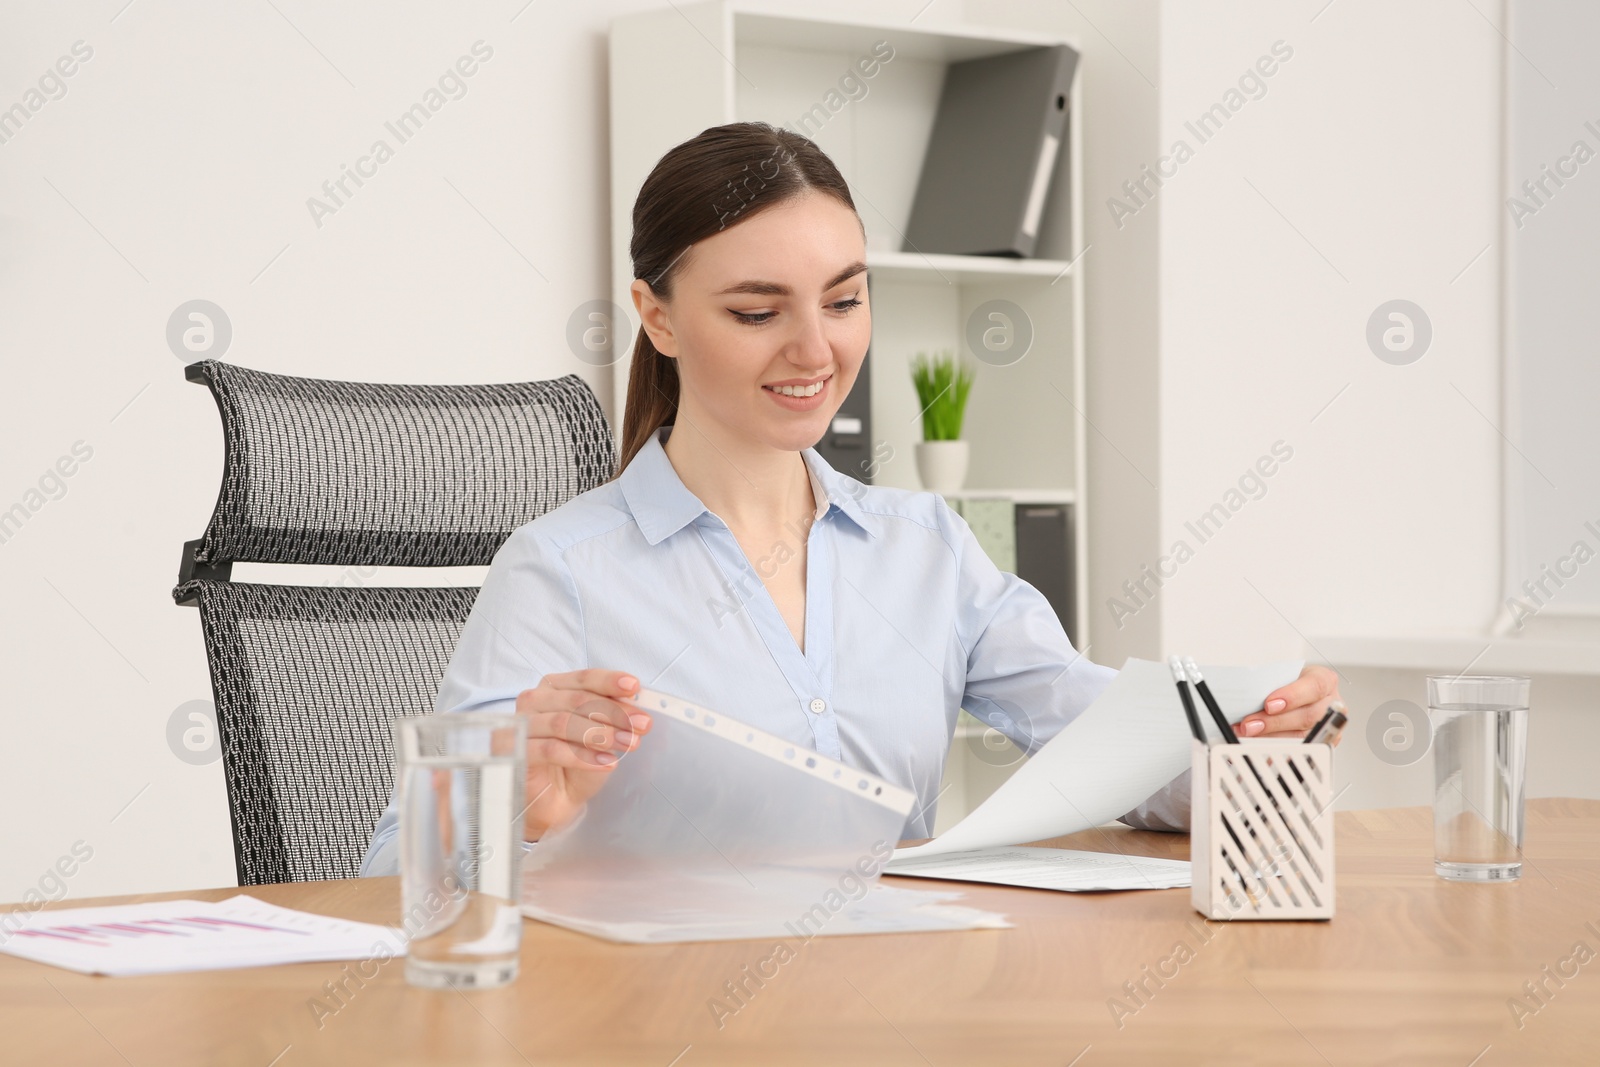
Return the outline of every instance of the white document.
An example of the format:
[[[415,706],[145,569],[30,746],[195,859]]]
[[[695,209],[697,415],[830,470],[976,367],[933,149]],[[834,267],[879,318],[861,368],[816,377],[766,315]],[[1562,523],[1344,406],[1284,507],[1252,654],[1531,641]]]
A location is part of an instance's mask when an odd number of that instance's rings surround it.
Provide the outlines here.
[[[964,820],[926,844],[896,850],[886,870],[889,874],[904,859],[1034,842],[1082,831],[1124,815],[1180,775],[1190,766],[1192,738],[1168,664],[1130,658],[1100,697],[1033,756]],[[1204,666],[1201,671],[1230,724],[1261,708],[1266,694],[1298,677],[1304,661],[1288,661],[1252,667]],[[1213,738],[1216,730],[1197,694],[1194,701]]]
[[[1191,885],[1190,864],[1186,861],[1083,851],[1021,846],[1001,846],[969,852],[948,853],[895,860],[885,872],[890,875],[985,883],[1072,892],[1179,888]]]
[[[613,941],[631,943],[665,943],[728,940],[767,939],[804,942],[815,936],[946,931],[1012,927],[1003,915],[948,902],[962,897],[962,893],[894,888],[878,882],[860,898],[798,900],[776,907],[769,915],[750,911],[715,914],[702,910],[681,919],[605,919],[550,911],[526,902],[521,910],[529,917]]]
[[[289,963],[392,958],[405,955],[405,940],[399,929],[338,919],[278,907],[243,894],[218,902],[182,900],[0,915],[0,952],[87,974],[122,976],[240,968]]]

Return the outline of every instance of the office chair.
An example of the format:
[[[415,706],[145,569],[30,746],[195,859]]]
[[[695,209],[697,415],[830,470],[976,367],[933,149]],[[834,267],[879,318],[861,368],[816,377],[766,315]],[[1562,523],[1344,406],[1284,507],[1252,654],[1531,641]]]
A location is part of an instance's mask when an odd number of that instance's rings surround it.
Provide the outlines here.
[[[223,423],[225,454],[219,499],[202,538],[185,543],[174,600],[198,606],[215,700],[240,885],[353,877],[393,784],[391,724],[397,716],[427,714],[477,592],[476,588],[362,587],[357,579],[314,587],[232,582],[234,562],[431,567],[485,565],[515,528],[610,478],[617,460],[612,434],[594,394],[576,374],[541,382],[472,386],[419,386],[352,383],[288,377],[207,360],[185,368],[188,380],[210,387]]]

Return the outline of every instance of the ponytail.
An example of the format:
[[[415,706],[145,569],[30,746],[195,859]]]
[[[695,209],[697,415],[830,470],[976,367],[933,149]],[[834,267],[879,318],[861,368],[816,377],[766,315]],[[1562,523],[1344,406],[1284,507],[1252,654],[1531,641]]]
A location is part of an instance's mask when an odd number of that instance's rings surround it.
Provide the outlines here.
[[[679,396],[679,379],[675,360],[660,353],[650,339],[642,325],[638,331],[631,359],[620,455],[617,476],[661,427],[672,424],[676,418]]]

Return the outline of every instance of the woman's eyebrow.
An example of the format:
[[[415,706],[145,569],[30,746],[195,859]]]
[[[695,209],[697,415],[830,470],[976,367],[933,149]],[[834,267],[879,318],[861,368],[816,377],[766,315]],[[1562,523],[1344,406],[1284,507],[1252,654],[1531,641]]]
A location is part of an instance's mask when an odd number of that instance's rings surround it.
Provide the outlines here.
[[[779,283],[756,280],[748,280],[735,284],[720,291],[718,295],[739,294],[788,296],[793,292],[789,287]],[[843,269],[823,286],[824,291],[831,289],[854,276],[867,270],[865,262],[857,261]]]

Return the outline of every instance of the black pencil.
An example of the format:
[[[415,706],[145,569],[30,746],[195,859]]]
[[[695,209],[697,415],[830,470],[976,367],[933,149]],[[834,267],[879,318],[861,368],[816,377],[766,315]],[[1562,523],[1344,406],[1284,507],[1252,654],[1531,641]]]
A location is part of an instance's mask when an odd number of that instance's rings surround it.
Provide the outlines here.
[[[1235,744],[1239,743],[1238,737],[1212,694],[1193,658],[1185,658],[1183,663],[1192,681],[1226,742]]]
[[[1168,662],[1175,681],[1189,726],[1195,739],[1203,744],[1208,744],[1207,740],[1190,692],[1182,663],[1178,656],[1172,656]]]

